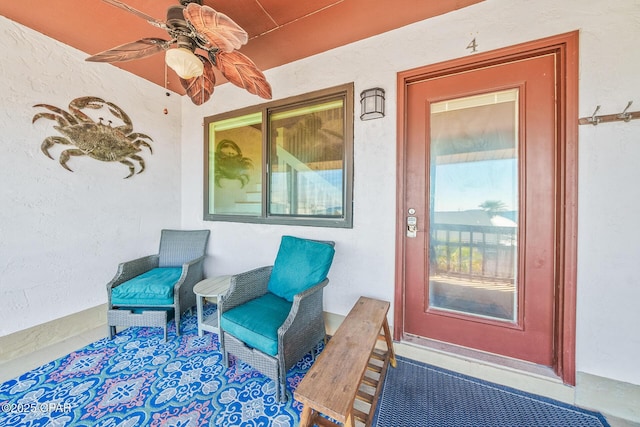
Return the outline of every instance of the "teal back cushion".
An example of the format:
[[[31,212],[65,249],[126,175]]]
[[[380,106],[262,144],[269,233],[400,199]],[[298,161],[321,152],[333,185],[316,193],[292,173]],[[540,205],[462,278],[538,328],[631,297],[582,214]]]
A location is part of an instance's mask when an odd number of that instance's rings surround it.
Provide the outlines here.
[[[290,236],[283,236],[277,256],[273,267],[267,289],[274,294],[289,301],[293,301],[295,295],[322,281],[326,278],[333,259],[335,250],[331,244],[298,238]]]

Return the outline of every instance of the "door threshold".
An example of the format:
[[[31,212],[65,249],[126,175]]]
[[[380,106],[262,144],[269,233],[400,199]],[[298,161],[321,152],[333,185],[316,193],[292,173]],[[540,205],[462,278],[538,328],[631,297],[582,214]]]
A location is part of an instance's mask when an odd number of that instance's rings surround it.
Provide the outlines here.
[[[455,356],[470,359],[484,363],[498,366],[502,368],[511,369],[528,373],[534,375],[556,380],[562,383],[562,379],[555,373],[551,367],[536,364],[529,362],[465,347],[436,340],[405,334],[403,341],[437,351],[448,353]]]
[[[574,387],[563,383],[562,379],[549,367],[452,344],[407,334],[405,334],[400,342],[394,344],[398,355],[403,356],[429,364],[491,382],[560,401],[569,404],[574,404],[575,398]]]

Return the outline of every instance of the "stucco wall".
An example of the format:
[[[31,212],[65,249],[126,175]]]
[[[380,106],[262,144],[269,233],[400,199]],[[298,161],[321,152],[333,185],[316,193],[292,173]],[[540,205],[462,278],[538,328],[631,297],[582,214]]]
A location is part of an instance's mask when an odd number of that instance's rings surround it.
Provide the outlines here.
[[[180,100],[178,96],[166,97],[164,89],[109,65],[84,62],[87,55],[0,17],[0,47],[2,51],[0,66],[0,130],[0,301],[0,337],[105,303],[107,283],[115,273],[119,262],[143,255],[157,252],[160,227],[180,227]],[[124,180],[129,168],[117,162],[103,162],[86,156],[70,158],[68,165],[74,172],[66,171],[58,161],[61,150],[71,146],[57,145],[49,150],[55,160],[50,160],[39,149],[46,136],[63,136],[54,129],[55,121],[43,118],[32,124],[32,119],[38,112],[50,112],[43,108],[34,108],[34,104],[47,104],[67,110],[70,100],[83,96],[97,96],[122,108],[132,118],[134,131],[148,134],[152,139],[153,155],[145,147],[140,154],[147,164],[145,172]],[[97,115],[114,121],[114,126],[122,124],[105,110]],[[170,114],[162,114],[166,106]]]
[[[337,229],[206,222],[202,221],[203,117],[258,103],[262,100],[228,84],[216,88],[211,102],[196,108],[189,100],[166,97],[163,89],[104,64],[86,64],[84,55],[0,17],[0,46],[3,50],[0,74],[3,86],[0,102],[0,149],[0,290],[2,319],[0,336],[105,303],[104,284],[111,278],[119,261],[155,251],[160,227],[211,228],[207,274],[232,273],[272,262],[282,233],[335,240],[337,253],[325,297],[325,310],[345,315],[360,294],[393,301],[394,289],[396,150],[396,78],[399,71],[470,55],[466,47],[474,37],[480,52],[576,30],[580,30],[580,116],[589,116],[598,104],[603,114],[620,112],[630,99],[638,110],[640,57],[636,53],[636,37],[640,32],[640,3],[636,0],[606,2],[599,0],[488,0],[483,3],[268,71],[267,75],[277,99],[354,81],[356,97],[362,90],[379,85],[387,91],[387,117],[367,122],[355,121],[354,229]],[[635,221],[640,199],[636,161],[640,155],[640,121],[579,127],[579,235],[577,331],[577,371],[640,386],[640,371],[637,367],[640,287],[636,279],[639,231]],[[52,121],[41,120],[31,125],[35,103],[45,103],[65,108],[71,98],[96,95],[116,103],[132,116],[135,130],[152,135],[154,154],[144,154],[148,170],[125,181],[126,167],[82,157],[71,159],[73,174],[39,152],[42,139],[55,134]]]
[[[213,231],[207,268],[210,274],[235,272],[272,262],[281,234],[290,234],[336,240],[336,258],[325,293],[325,310],[345,315],[360,294],[394,301],[394,288],[396,149],[396,72],[470,55],[467,46],[475,37],[479,53],[576,30],[580,30],[580,116],[589,116],[598,104],[603,114],[620,112],[634,96],[640,96],[640,79],[637,74],[640,64],[634,41],[640,32],[640,3],[636,0],[625,0],[613,3],[594,0],[492,0],[268,71],[267,76],[273,87],[274,98],[279,99],[353,81],[357,98],[362,90],[377,86],[385,88],[387,116],[382,119],[355,123],[354,228],[349,230],[202,222],[202,117],[259,103],[260,99],[230,85],[219,86],[208,104],[196,109],[183,100],[182,211],[183,226],[209,227]],[[640,352],[640,336],[632,325],[640,325],[640,288],[637,284],[636,268],[640,233],[635,225],[640,191],[636,161],[640,154],[640,121],[579,127],[579,242],[577,329],[577,370],[634,384],[640,384],[640,373],[635,355]]]

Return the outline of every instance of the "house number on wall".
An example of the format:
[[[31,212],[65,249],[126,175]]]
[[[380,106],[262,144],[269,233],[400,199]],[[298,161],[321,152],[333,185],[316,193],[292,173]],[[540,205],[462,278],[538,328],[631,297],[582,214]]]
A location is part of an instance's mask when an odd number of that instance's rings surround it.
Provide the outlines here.
[[[471,53],[473,53],[477,51],[477,46],[478,46],[476,42],[476,38],[475,38],[467,45],[466,49],[471,49]]]

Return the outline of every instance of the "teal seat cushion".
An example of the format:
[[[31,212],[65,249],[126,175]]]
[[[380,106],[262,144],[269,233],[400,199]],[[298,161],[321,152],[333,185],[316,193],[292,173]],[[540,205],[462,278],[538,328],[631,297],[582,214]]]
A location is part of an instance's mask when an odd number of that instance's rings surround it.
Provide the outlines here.
[[[267,291],[267,294],[249,301],[222,314],[221,319],[221,325],[222,329],[244,342],[248,346],[259,350],[274,357],[278,352],[277,332],[288,316],[292,303]]]
[[[271,274],[268,285],[268,290],[276,295],[292,302],[295,295],[319,283],[325,279],[331,266],[335,251],[332,245],[325,243],[283,235],[280,246]]]
[[[173,294],[175,285],[182,273],[182,267],[173,267],[169,268],[155,268],[131,279],[112,289],[112,304],[117,306],[166,305],[171,305],[174,301]]]

